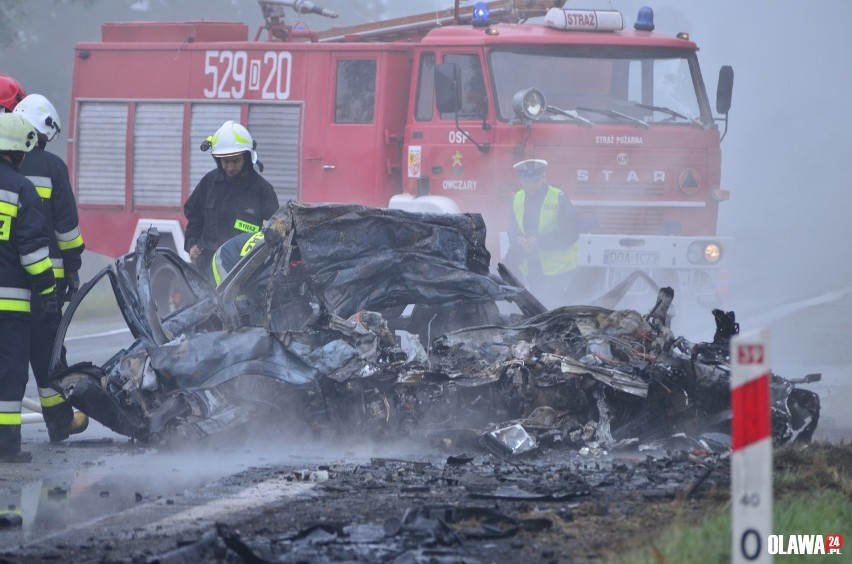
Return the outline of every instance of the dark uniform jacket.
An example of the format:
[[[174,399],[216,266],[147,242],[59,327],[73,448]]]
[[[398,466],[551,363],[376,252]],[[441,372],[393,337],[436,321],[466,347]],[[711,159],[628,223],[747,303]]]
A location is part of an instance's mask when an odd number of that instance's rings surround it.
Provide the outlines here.
[[[81,264],[81,256],[85,247],[79,227],[77,206],[72,190],[66,165],[60,157],[44,150],[44,145],[41,143],[25,157],[19,171],[33,183],[40,197],[50,236],[50,257],[57,280],[63,280],[66,272],[71,273],[79,271]]]
[[[30,290],[43,294],[55,289],[55,280],[49,256],[49,236],[41,204],[33,184],[16,170],[13,165],[4,159],[0,159],[0,315],[30,313]]]
[[[243,232],[254,233],[260,231],[263,221],[270,218],[279,206],[277,197],[271,184],[253,169],[246,175],[226,180],[225,173],[218,168],[206,174],[201,180],[184,205],[184,212],[188,222],[185,233],[185,250],[189,251],[196,244],[202,248],[210,259],[219,246],[229,239]]]

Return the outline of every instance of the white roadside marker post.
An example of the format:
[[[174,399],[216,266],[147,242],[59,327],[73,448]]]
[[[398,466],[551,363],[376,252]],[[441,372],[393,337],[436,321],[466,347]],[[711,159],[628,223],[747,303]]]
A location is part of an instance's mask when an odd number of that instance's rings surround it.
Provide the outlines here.
[[[731,341],[731,364],[732,453],[731,466],[732,496],[732,562],[737,564],[744,563],[768,563],[773,561],[766,545],[772,530],[773,483],[772,476],[772,450],[770,404],[771,400],[770,385],[769,332],[765,329],[734,336]]]

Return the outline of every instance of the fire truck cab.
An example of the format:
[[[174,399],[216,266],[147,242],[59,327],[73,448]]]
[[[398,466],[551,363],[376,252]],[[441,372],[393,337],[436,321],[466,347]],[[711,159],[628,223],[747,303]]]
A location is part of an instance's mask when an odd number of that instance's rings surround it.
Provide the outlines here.
[[[330,16],[334,13],[304,0],[260,0],[266,22],[252,41],[245,23],[208,21],[104,23],[101,41],[79,43],[76,48],[68,161],[80,208],[81,225],[89,249],[115,257],[132,249],[137,234],[155,224],[184,258],[182,204],[203,175],[216,165],[198,146],[227,119],[245,124],[257,142],[264,177],[274,185],[280,201],[345,202],[420,210],[480,212],[486,220],[490,253],[503,256],[512,195],[518,188],[512,164],[528,157],[549,161],[548,181],[569,194],[579,214],[581,231],[579,267],[590,273],[596,293],[626,285],[637,274],[657,284],[687,288],[694,296],[718,296],[718,275],[730,240],[716,236],[718,205],[729,196],[720,186],[721,167],[720,132],[708,99],[697,59],[697,45],[685,35],[655,34],[652,11],[644,7],[630,30],[619,11],[565,10],[552,1],[502,0],[448,10],[360,26],[314,31],[302,23],[284,24],[285,8]],[[731,67],[722,67],[715,109],[727,119],[732,83]]]

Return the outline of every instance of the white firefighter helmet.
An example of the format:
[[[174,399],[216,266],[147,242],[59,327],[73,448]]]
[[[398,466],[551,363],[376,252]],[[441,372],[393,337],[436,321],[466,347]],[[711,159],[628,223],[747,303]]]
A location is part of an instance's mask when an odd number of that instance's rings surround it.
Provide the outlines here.
[[[52,140],[57,134],[61,132],[61,124],[58,113],[52,103],[44,96],[40,94],[29,94],[14,108],[14,113],[19,114],[29,121],[38,132],[46,136],[48,141]]]
[[[29,152],[37,145],[37,135],[35,130],[28,120],[19,115],[12,113],[4,113],[0,115],[0,152],[11,151]]]
[[[258,159],[253,140],[248,130],[240,124],[230,120],[222,125],[212,137],[212,155],[215,157],[226,157],[236,155],[248,151],[251,155],[251,163],[256,164]]]

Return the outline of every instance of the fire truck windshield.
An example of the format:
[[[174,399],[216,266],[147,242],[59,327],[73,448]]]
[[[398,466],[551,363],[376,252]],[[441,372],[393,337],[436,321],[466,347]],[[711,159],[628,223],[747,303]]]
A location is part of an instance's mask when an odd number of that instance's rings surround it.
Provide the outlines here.
[[[668,50],[619,50],[608,48],[605,52],[588,49],[567,51],[548,46],[547,50],[527,49],[495,50],[488,56],[495,89],[498,118],[505,120],[516,118],[511,101],[516,92],[533,87],[543,92],[548,105],[569,111],[578,110],[581,116],[594,123],[629,122],[628,116],[649,124],[664,122],[709,125],[713,122],[695,54]],[[569,118],[557,113],[544,113],[542,120],[561,121]]]

